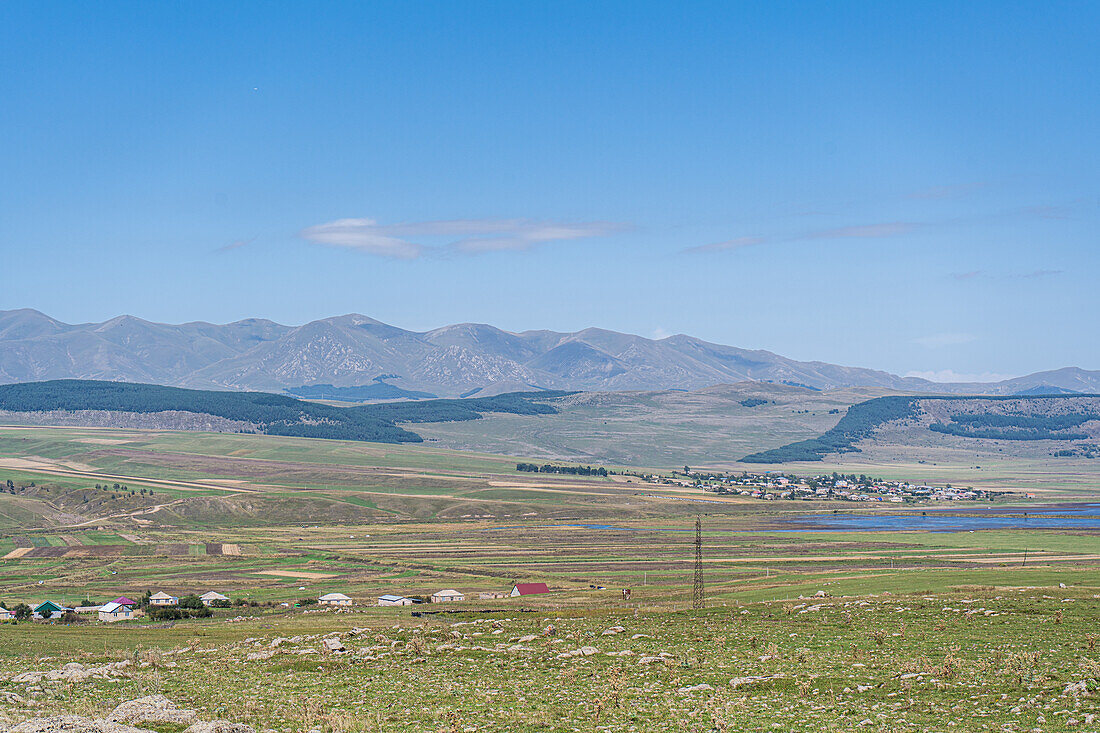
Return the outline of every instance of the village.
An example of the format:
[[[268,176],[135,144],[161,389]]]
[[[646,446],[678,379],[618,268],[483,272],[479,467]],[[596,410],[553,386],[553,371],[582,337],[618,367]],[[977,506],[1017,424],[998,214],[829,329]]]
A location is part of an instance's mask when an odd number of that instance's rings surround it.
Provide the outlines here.
[[[212,609],[226,609],[235,606],[255,605],[241,599],[231,601],[229,597],[216,591],[209,591],[200,595],[175,596],[163,591],[152,593],[148,592],[137,600],[121,596],[107,603],[69,606],[52,600],[46,600],[33,605],[0,602],[0,623],[26,621],[51,622],[70,624],[96,620],[103,623],[112,623],[137,620],[172,621],[195,617],[199,618],[212,616]],[[442,589],[428,596],[385,594],[378,596],[375,603],[363,603],[341,592],[329,592],[318,597],[278,603],[275,607],[285,609],[317,606],[325,609],[347,609],[357,606],[409,606],[426,603],[459,603],[468,600],[467,594],[454,589]],[[487,591],[477,593],[477,600],[495,600],[551,593],[546,583],[515,583],[510,591]]]
[[[800,477],[784,472],[750,473],[723,473],[689,469],[686,465],[683,472],[674,472],[672,477],[647,477],[649,481],[669,485],[687,486],[719,494],[732,494],[765,500],[811,500],[865,502],[884,502],[904,504],[934,502],[991,501],[1011,493],[946,485],[940,486],[874,478],[864,475],[834,473],[809,477]]]

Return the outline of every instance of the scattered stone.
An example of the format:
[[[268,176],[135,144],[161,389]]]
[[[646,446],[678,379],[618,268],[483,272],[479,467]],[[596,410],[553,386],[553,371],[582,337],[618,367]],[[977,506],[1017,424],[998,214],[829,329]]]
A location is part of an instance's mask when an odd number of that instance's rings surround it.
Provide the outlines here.
[[[184,733],[255,733],[254,729],[250,726],[244,724],[236,723],[224,720],[217,720],[215,721],[205,721],[196,723],[185,729]]]
[[[688,693],[706,691],[713,691],[713,687],[706,683],[702,683],[692,686],[682,687],[677,691],[680,693]]]
[[[330,653],[337,652],[342,652],[346,651],[344,644],[336,637],[332,637],[323,639],[323,651]]]
[[[1075,683],[1072,683],[1066,686],[1063,692],[1064,695],[1070,695],[1075,697],[1081,695],[1088,695],[1088,686],[1086,680],[1082,680]]]
[[[108,717],[108,721],[128,723],[157,723],[190,724],[196,720],[197,716],[195,711],[178,708],[173,702],[163,695],[156,694],[124,702],[116,707]]]
[[[27,720],[10,729],[10,733],[150,733],[146,730],[115,722],[78,716],[67,715]]]

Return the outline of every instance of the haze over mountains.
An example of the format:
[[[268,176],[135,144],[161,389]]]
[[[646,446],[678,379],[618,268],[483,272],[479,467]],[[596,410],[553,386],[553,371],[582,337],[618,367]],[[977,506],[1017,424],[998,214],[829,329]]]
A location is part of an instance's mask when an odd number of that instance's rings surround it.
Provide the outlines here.
[[[293,327],[262,319],[249,319],[223,325],[204,323],[160,324],[125,315],[101,323],[65,324],[32,309],[0,311],[0,383],[76,378],[139,382],[212,389],[276,391],[318,384],[351,387],[379,384],[387,397],[400,396],[392,387],[444,396],[484,395],[533,389],[602,391],[688,389],[748,380],[790,384],[818,389],[878,387],[901,391],[998,394],[1039,393],[1055,391],[1100,392],[1100,372],[1070,367],[988,384],[941,384],[870,369],[792,360],[767,351],[722,346],[681,334],[658,340],[594,328],[572,333],[545,331],[507,332],[485,324],[458,324],[424,332],[412,332],[357,314],[328,318]]]

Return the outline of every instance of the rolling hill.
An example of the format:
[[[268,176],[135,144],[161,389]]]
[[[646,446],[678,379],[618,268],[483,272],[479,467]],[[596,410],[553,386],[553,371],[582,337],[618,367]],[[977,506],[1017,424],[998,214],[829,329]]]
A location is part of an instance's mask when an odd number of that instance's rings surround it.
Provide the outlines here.
[[[390,384],[392,391],[378,386],[370,390],[381,397],[413,392],[448,397],[489,396],[500,393],[530,390],[600,391],[694,389],[749,380],[822,390],[864,387],[910,392],[1013,394],[1023,391],[1100,392],[1100,371],[1066,368],[991,384],[945,385],[868,369],[789,359],[770,352],[725,346],[682,335],[653,339],[595,328],[569,333],[546,331],[507,332],[485,324],[458,324],[424,332],[408,331],[356,314],[323,319],[294,327],[256,318],[220,325],[198,322],[170,326],[123,315],[102,323],[66,324],[31,309],[0,311],[0,384],[58,379],[87,379],[148,383],[199,389],[279,391],[317,385],[347,388]]]

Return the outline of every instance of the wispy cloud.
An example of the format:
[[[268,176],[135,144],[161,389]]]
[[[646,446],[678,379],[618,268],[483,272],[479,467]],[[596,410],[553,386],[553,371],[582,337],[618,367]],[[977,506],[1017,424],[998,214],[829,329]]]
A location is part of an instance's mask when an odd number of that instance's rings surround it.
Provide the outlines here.
[[[767,238],[746,236],[724,241],[704,245],[700,245],[688,248],[682,251],[689,253],[698,253],[713,252],[737,249],[763,244],[769,241]]]
[[[1038,279],[1051,277],[1060,275],[1064,273],[1064,270],[1058,269],[1038,269],[1030,272],[1018,275],[1018,277],[1025,279]]]
[[[910,371],[903,376],[908,377],[913,377],[939,383],[970,383],[974,382],[985,383],[997,382],[1012,378],[1017,375],[1002,374],[993,372],[971,373],[962,373],[949,369],[921,371]]]
[[[247,246],[256,240],[254,238],[243,240],[237,240],[222,246],[215,249],[215,252],[222,253],[238,249]]]
[[[857,225],[815,230],[789,235],[772,237],[762,236],[744,236],[719,242],[685,248],[681,253],[697,254],[742,249],[747,247],[768,244],[792,243],[802,241],[856,238],[885,238],[903,235],[913,231],[922,225],[916,223],[897,221],[891,222]]]
[[[805,235],[804,239],[864,238],[881,238],[901,235],[911,232],[920,225],[914,223],[897,221],[893,222],[864,225],[849,226],[824,230]]]
[[[920,200],[941,200],[961,197],[971,193],[987,186],[988,184],[984,182],[975,182],[971,183],[955,184],[933,186],[910,193],[906,198]]]
[[[402,259],[415,259],[429,252],[450,251],[465,254],[527,250],[541,244],[604,236],[629,229],[628,225],[610,222],[561,222],[524,219],[479,219],[408,222],[385,225],[368,218],[347,218],[309,227],[298,233],[301,238],[315,243],[351,249],[374,255]]]
[[[913,343],[915,343],[926,348],[935,349],[944,347],[969,343],[977,340],[974,335],[967,333],[940,333],[923,336],[913,339]]]
[[[980,276],[985,272],[982,270],[973,270],[971,271],[951,273],[951,277],[956,280],[964,281],[973,279]]]

